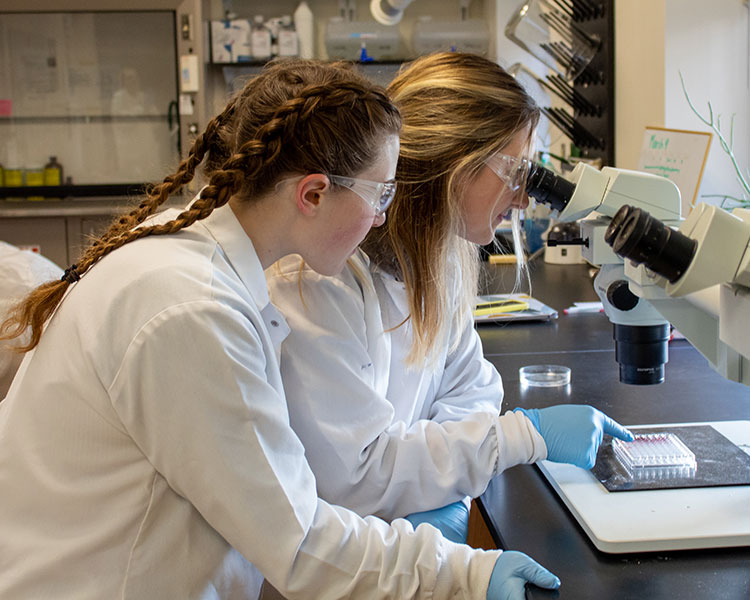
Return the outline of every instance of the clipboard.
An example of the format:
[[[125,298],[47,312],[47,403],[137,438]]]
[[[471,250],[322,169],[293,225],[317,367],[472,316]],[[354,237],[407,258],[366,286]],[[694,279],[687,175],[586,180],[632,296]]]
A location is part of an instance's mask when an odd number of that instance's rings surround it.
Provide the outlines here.
[[[484,301],[478,301],[473,311],[473,317],[485,316],[489,317],[494,316],[498,316],[504,313],[520,312],[528,309],[530,305],[526,301],[514,298],[496,300]]]
[[[526,294],[493,294],[477,296],[477,305],[491,303],[504,303],[508,307],[514,306],[516,310],[499,311],[491,313],[475,314],[474,319],[475,324],[486,324],[525,321],[547,321],[558,318],[558,312],[540,301]]]

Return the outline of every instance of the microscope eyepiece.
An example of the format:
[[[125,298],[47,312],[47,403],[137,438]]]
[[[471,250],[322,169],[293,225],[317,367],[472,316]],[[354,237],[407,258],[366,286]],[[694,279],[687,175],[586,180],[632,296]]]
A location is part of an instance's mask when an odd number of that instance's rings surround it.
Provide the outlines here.
[[[638,264],[644,264],[652,271],[666,278],[671,284],[679,279],[690,265],[696,249],[697,242],[654,218],[647,212],[639,208],[623,205],[614,216],[605,233],[605,240],[619,256],[629,259]]]
[[[575,190],[575,185],[564,178],[555,174],[550,170],[536,163],[532,163],[527,177],[526,190],[527,194],[539,202],[549,205],[551,208],[560,212],[566,207]]]

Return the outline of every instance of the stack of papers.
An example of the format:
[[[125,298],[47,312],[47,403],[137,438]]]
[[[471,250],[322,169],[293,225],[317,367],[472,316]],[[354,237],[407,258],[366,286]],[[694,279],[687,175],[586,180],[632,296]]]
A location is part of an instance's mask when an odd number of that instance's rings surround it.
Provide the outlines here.
[[[563,314],[592,313],[604,312],[602,302],[598,301],[590,302],[575,302],[574,305],[563,310]]]

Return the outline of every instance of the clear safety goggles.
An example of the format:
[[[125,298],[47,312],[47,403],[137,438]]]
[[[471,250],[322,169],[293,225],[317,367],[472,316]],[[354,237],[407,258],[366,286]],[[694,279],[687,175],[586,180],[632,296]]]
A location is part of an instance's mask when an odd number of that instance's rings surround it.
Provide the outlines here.
[[[395,196],[396,188],[396,182],[377,182],[346,176],[326,175],[331,183],[349,189],[355,193],[369,205],[375,209],[375,215],[382,215],[392,202]],[[274,186],[277,190],[281,185],[298,178],[294,177],[281,180]]]
[[[515,157],[500,153],[496,153],[489,158],[485,160],[485,164],[505,183],[507,188],[514,192],[525,188],[531,163],[528,159]]]
[[[367,180],[350,177],[334,175],[327,175],[331,183],[344,187],[352,191],[375,209],[377,215],[383,214],[392,202],[395,196],[396,188],[396,182],[375,182]]]

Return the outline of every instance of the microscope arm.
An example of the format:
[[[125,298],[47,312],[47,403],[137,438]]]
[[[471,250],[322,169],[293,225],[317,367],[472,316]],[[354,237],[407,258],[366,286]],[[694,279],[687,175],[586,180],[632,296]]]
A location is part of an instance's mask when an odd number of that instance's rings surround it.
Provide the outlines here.
[[[559,213],[559,220],[564,222],[579,220],[595,212],[606,217],[613,217],[623,204],[642,208],[658,219],[679,222],[681,208],[679,190],[672,181],[655,175],[635,171],[606,167],[599,170],[584,163],[578,163],[566,180],[575,187],[563,207],[557,206]]]
[[[693,259],[684,274],[676,281],[668,283],[665,288],[668,295],[678,297],[718,284],[726,283],[750,286],[750,254],[747,249],[750,242],[750,210],[738,209],[730,213],[716,206],[699,203],[680,227],[678,231],[697,243]]]

